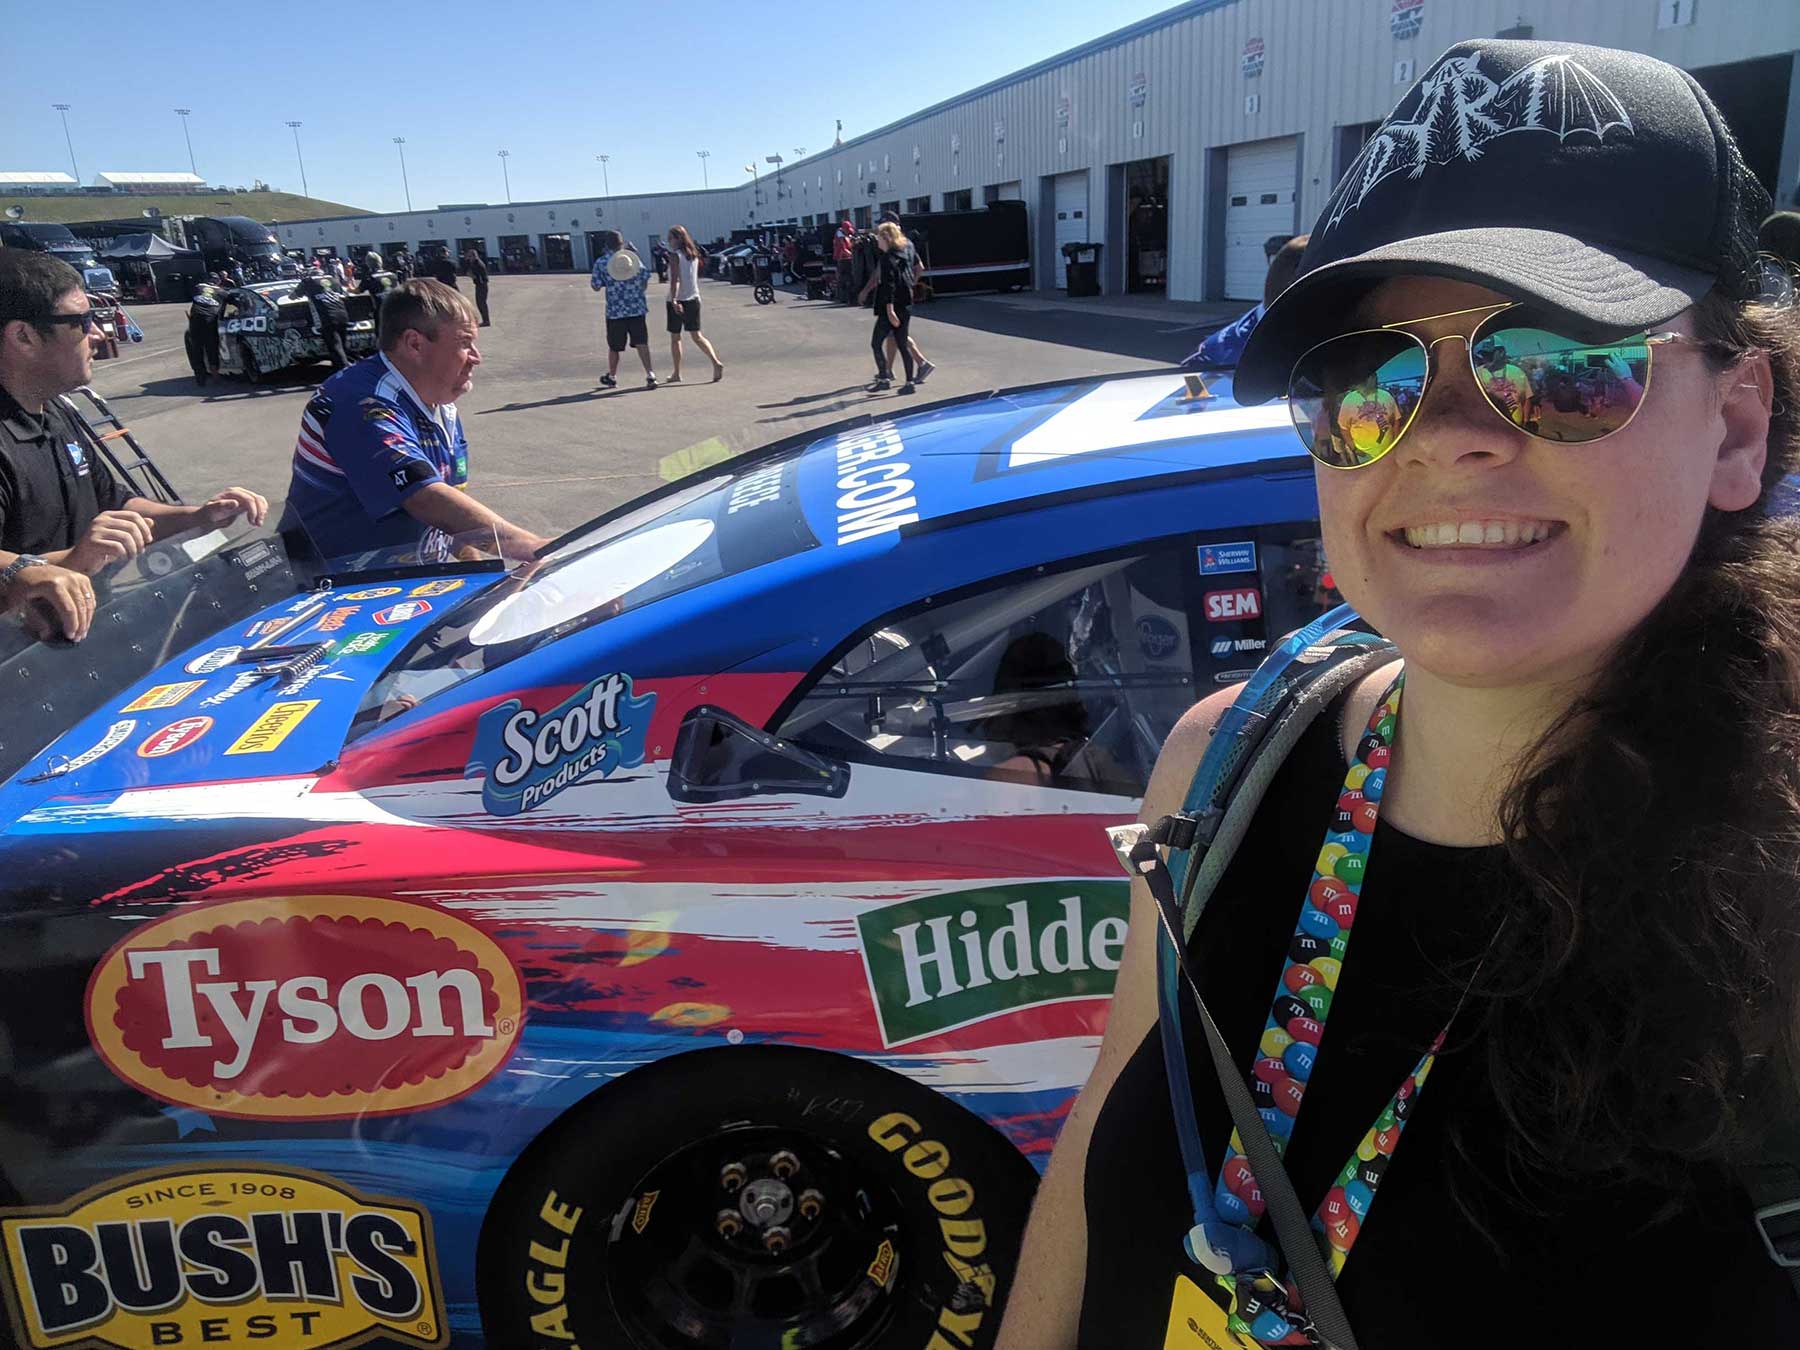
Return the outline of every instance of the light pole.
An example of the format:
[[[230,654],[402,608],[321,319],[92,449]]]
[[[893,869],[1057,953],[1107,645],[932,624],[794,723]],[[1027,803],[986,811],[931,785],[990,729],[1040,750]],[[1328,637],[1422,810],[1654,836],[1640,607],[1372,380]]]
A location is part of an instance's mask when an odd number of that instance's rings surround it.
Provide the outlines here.
[[[710,150],[696,150],[696,155],[701,160],[703,171],[703,189],[709,189],[709,183],[707,169],[707,161],[710,156]]]
[[[503,179],[505,183],[507,204],[511,204],[509,175],[507,167],[507,161],[510,154],[509,150],[502,149],[497,152],[502,164],[503,172]]]
[[[304,167],[304,160],[298,131],[302,124],[300,120],[290,120],[285,123],[292,129],[300,171],[302,175],[303,195],[310,197],[310,192]]]
[[[393,141],[399,149],[399,154],[408,211],[412,211],[412,205],[410,197],[410,189],[404,154],[405,137],[393,137]]]
[[[610,186],[607,166],[610,159],[610,154],[597,154],[596,159],[602,164],[603,176],[603,184],[606,196],[610,198]]]
[[[65,132],[65,141],[71,157],[71,164],[75,179],[79,185],[80,176],[73,149],[66,116],[72,105],[65,103],[55,103],[50,105],[61,114],[63,128]]]
[[[188,130],[188,119],[192,110],[188,108],[177,108],[173,110],[182,120],[185,141],[190,158],[190,171],[198,176],[191,144],[191,137]]]
[[[751,223],[754,224],[756,214],[755,207],[761,204],[760,193],[760,180],[758,171],[754,161],[744,166],[746,171],[751,172],[753,176],[753,204],[749,214]]]
[[[784,191],[782,179],[782,166],[784,162],[784,157],[778,153],[766,156],[765,161],[776,166],[776,201],[779,215],[780,204],[784,195]]]

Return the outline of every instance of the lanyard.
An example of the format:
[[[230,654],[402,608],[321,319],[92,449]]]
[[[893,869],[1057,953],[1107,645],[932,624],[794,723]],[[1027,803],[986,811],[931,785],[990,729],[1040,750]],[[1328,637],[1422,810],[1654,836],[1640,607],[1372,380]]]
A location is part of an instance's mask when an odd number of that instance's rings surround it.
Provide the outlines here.
[[[1251,1092],[1278,1155],[1284,1153],[1315,1065],[1346,956],[1393,749],[1404,679],[1402,674],[1382,696],[1356,748],[1303,901],[1251,1071]],[[1190,1177],[1190,1191],[1200,1223],[1215,1250],[1215,1259],[1203,1261],[1231,1295],[1230,1330],[1269,1346],[1310,1344],[1312,1338],[1294,1286],[1276,1280],[1272,1261],[1255,1259],[1268,1250],[1252,1231],[1264,1213],[1264,1202],[1235,1127],[1211,1194]],[[1367,1131],[1310,1220],[1333,1279],[1340,1275],[1448,1030],[1446,1025]],[[1176,1103],[1178,1132],[1197,1138],[1190,1092],[1181,1092]],[[1230,1270],[1218,1270],[1217,1251],[1231,1251]]]

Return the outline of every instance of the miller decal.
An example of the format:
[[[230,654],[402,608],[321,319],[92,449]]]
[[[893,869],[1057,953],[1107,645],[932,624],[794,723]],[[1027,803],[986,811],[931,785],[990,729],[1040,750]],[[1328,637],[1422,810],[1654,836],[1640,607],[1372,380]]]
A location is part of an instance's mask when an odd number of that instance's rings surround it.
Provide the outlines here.
[[[20,1346],[89,1346],[136,1350],[167,1346],[260,1344],[316,1350],[357,1345],[378,1336],[413,1347],[443,1347],[449,1340],[428,1212],[407,1201],[364,1196],[319,1173],[252,1162],[138,1172],[110,1180],[58,1206],[1,1211],[6,1300]]]
[[[484,773],[483,802],[490,815],[510,816],[539,807],[572,785],[591,776],[606,777],[617,771],[642,765],[655,694],[633,697],[631,677],[616,673],[600,677],[549,711],[540,713],[525,709],[519,699],[510,699],[481,714],[464,778]]]

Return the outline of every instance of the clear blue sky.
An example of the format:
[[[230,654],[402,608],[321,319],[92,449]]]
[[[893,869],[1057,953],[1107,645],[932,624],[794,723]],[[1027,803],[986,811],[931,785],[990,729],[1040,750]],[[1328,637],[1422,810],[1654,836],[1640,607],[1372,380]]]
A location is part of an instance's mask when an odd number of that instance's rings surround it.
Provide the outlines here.
[[[403,136],[414,205],[504,200],[498,149],[506,148],[514,200],[599,194],[604,152],[613,193],[698,188],[703,174],[694,150],[708,148],[711,185],[736,184],[750,158],[828,148],[840,117],[846,139],[1169,7],[1168,0],[910,0],[902,5],[697,3],[618,6],[468,3],[158,4],[103,2],[80,9],[22,2],[6,7],[7,114],[0,122],[0,170],[70,170],[55,102],[65,102],[82,182],[100,171],[182,171],[189,163],[175,107],[189,107],[196,170],[211,183],[249,186],[257,177],[284,191],[302,187],[288,120],[300,120],[307,181],[314,196],[375,210],[405,208],[395,136]],[[868,54],[910,43],[911,54],[897,63]]]

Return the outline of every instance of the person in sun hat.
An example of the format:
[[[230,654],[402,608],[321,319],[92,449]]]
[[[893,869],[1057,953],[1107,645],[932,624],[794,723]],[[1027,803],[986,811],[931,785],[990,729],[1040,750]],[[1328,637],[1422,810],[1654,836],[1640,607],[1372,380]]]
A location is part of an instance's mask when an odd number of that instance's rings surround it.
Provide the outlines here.
[[[1800,1296],[1774,1255],[1796,1255],[1796,1051],[1800,1013],[1800,539],[1768,510],[1772,489],[1800,460],[1800,319],[1787,275],[1756,258],[1756,227],[1768,206],[1717,109],[1690,75],[1644,55],[1587,46],[1481,39],[1445,51],[1376,130],[1313,226],[1298,280],[1269,306],[1236,367],[1234,396],[1251,404],[1285,394],[1298,437],[1314,457],[1324,546],[1341,594],[1394,646],[1287,750],[1187,940],[1189,968],[1224,1046],[1217,1072],[1189,990],[1158,999],[1158,902],[1134,879],[1130,932],[1097,1064],[1069,1114],[1037,1198],[999,1340],[1001,1350],[1335,1344],[1389,1350],[1444,1346],[1800,1344]],[[1238,691],[1200,702],[1164,745],[1140,818],[1149,825],[1181,810],[1209,736]],[[1599,390],[1591,416],[1520,418],[1481,373],[1501,347],[1525,378],[1572,375]],[[1371,383],[1406,411],[1375,435],[1342,435],[1337,411]]]

